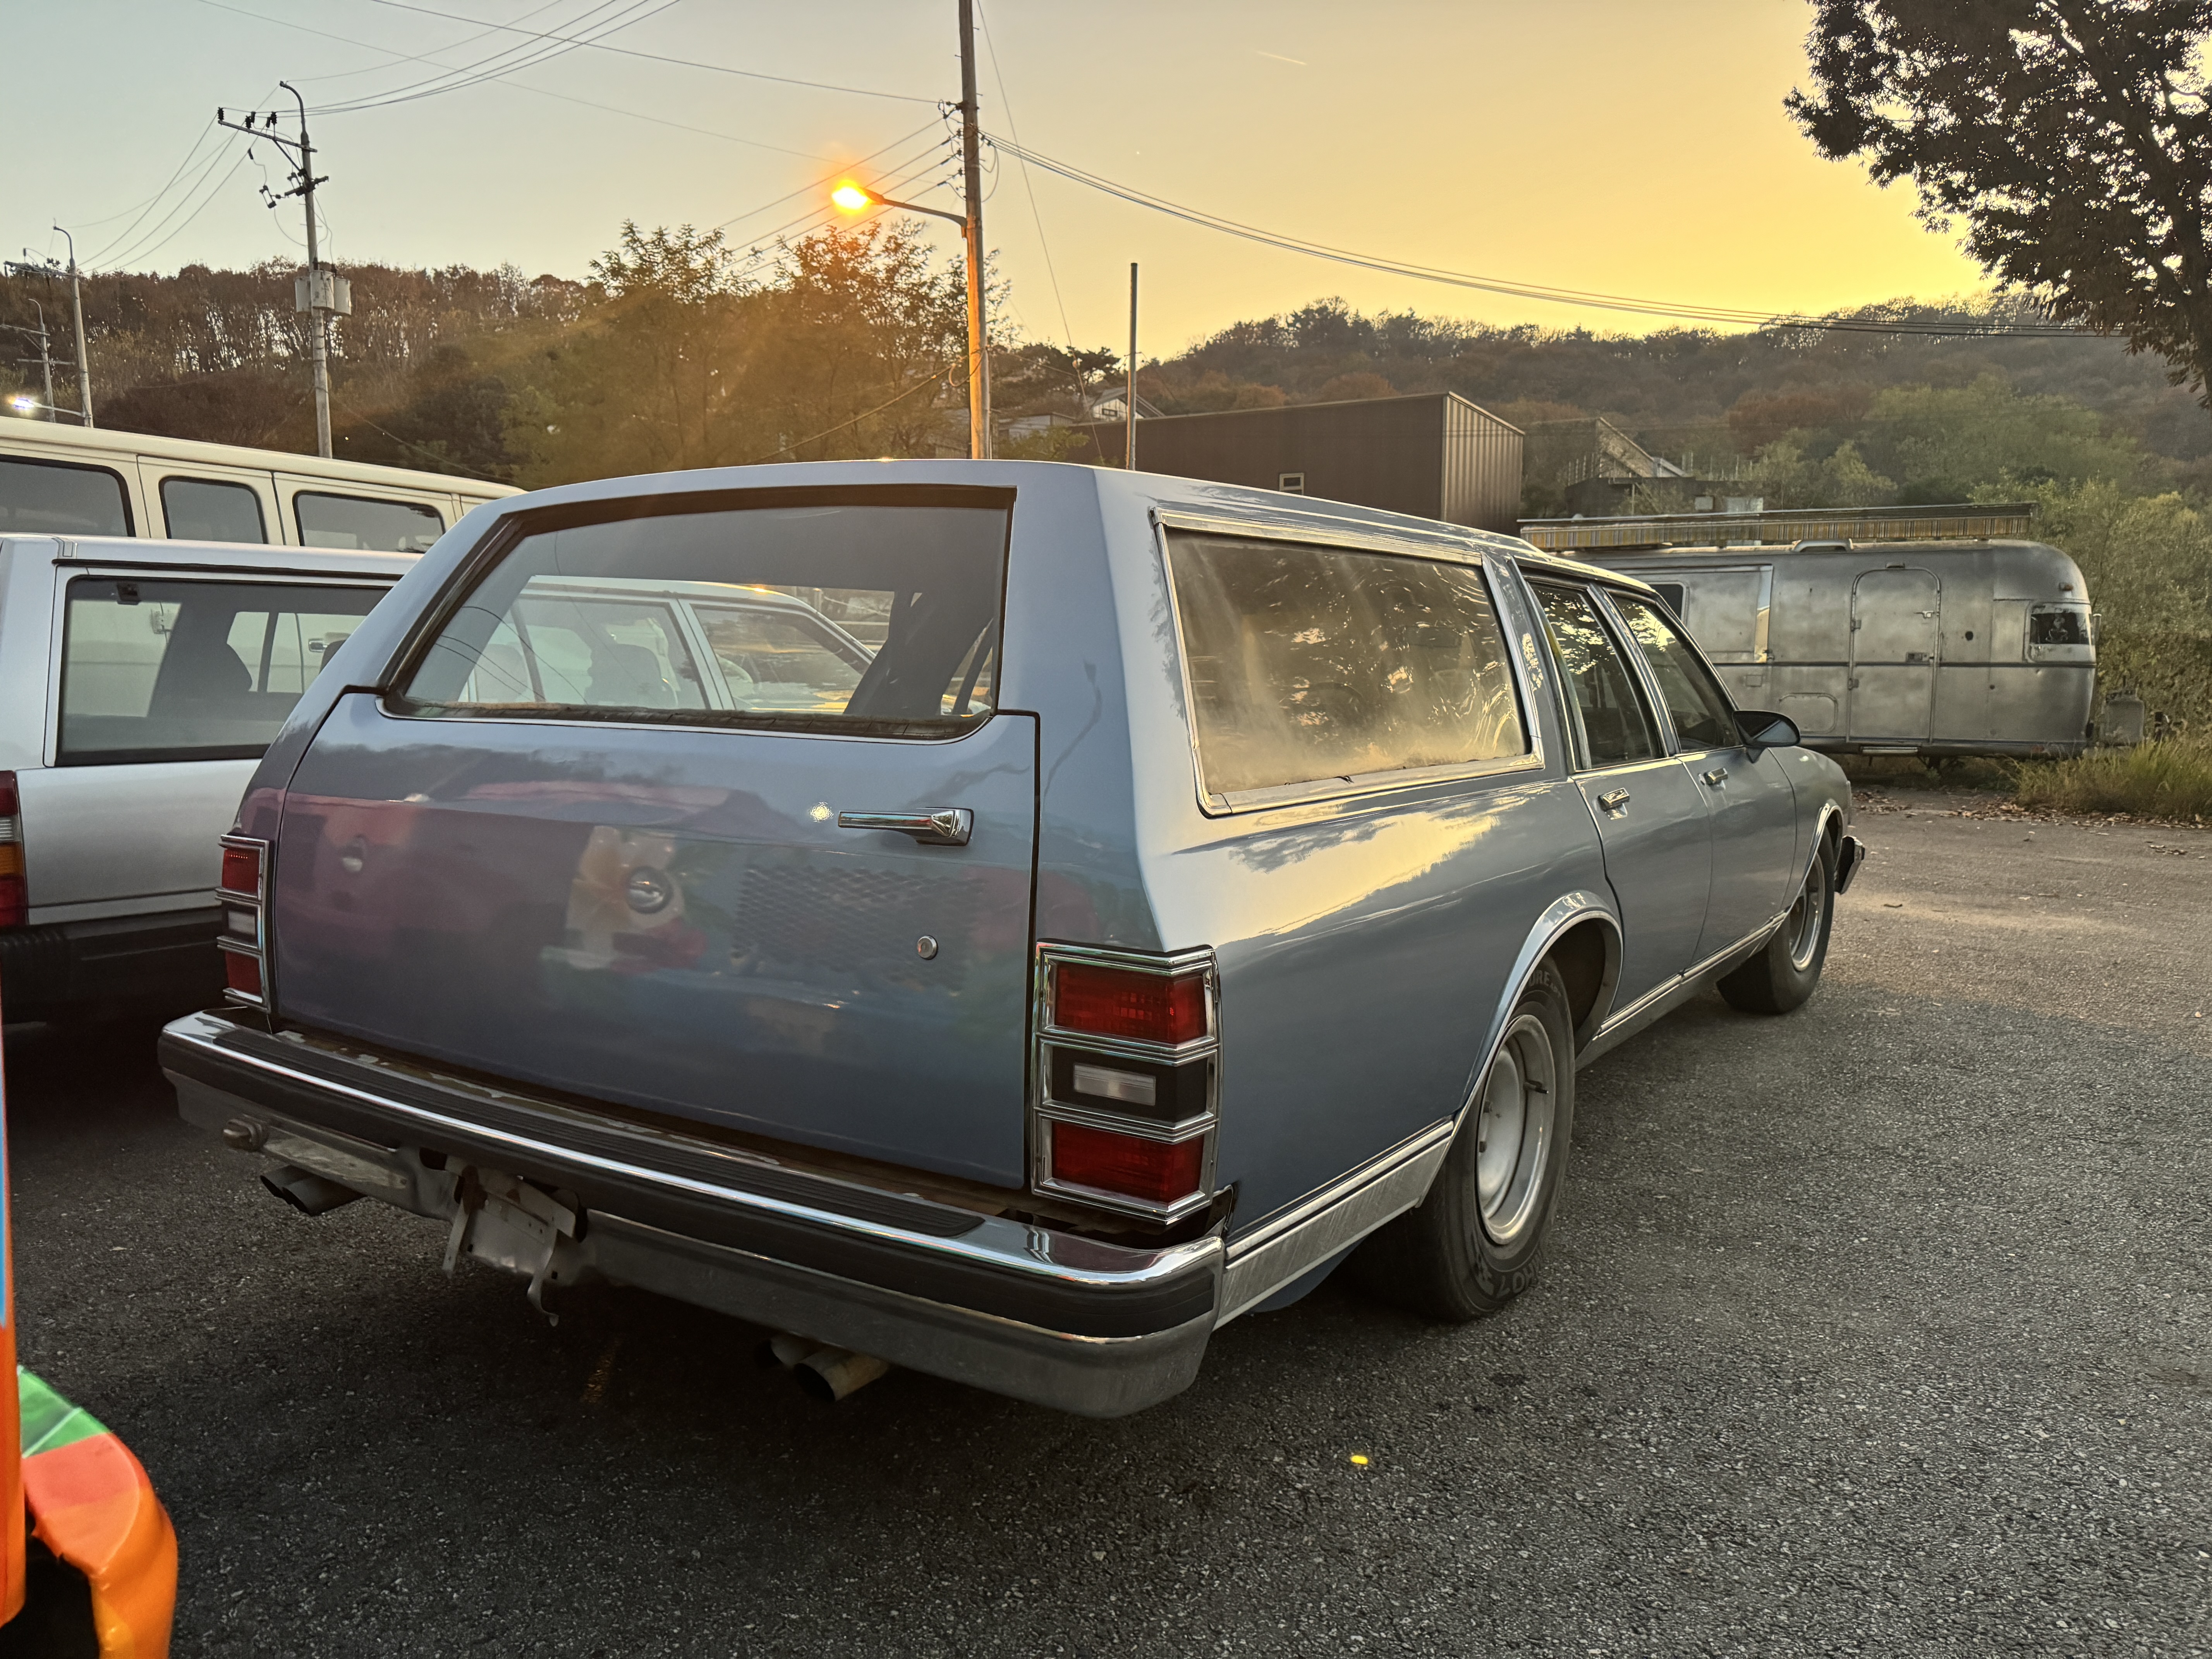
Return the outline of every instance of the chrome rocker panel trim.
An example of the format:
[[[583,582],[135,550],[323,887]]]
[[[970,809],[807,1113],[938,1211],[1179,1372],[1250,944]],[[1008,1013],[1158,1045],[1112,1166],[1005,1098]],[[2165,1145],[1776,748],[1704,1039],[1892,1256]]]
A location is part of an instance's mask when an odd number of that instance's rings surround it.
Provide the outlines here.
[[[1158,1251],[1133,1250],[999,1217],[957,1213],[957,1232],[919,1231],[539,1139],[216,1045],[241,1027],[207,1013],[175,1020],[162,1033],[162,1060],[187,1121],[217,1132],[239,1117],[265,1127],[261,1149],[403,1208],[443,1220],[453,1218],[459,1167],[486,1155],[537,1180],[553,1171],[581,1193],[588,1217],[580,1238],[556,1238],[546,1282],[558,1286],[599,1278],[644,1288],[952,1380],[1085,1416],[1117,1416],[1143,1409],[1185,1389],[1196,1375],[1218,1308],[1224,1249],[1213,1236]],[[916,1277],[935,1272],[950,1283],[990,1286],[1004,1306],[1038,1301],[1097,1310],[1105,1326],[1133,1296],[1195,1310],[1178,1320],[1125,1334],[1085,1334],[916,1292]],[[768,1223],[767,1231],[812,1240],[851,1272],[841,1272],[624,1214],[641,1195],[665,1197],[671,1212]],[[469,1253],[520,1271],[528,1271],[491,1228],[478,1224]],[[318,1101],[344,1121],[386,1123],[394,1146],[313,1121]],[[447,1152],[453,1169],[431,1170],[418,1155],[424,1149]],[[208,1080],[210,1060],[252,1093]],[[871,1265],[907,1285],[872,1281]],[[905,1199],[928,1212],[950,1207]]]

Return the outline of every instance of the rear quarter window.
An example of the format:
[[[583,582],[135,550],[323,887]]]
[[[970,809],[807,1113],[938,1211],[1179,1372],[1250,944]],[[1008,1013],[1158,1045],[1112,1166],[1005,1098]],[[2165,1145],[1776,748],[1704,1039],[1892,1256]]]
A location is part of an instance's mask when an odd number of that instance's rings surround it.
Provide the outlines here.
[[[1267,540],[1177,532],[1170,538],[1170,564],[1203,787],[1211,802],[1230,809],[1425,772],[1510,763],[1532,753],[1506,646],[1484,571],[1477,565]]]
[[[256,757],[264,750],[303,691],[383,594],[382,587],[211,580],[151,580],[79,577],[68,584],[62,662],[58,762],[71,765]]]

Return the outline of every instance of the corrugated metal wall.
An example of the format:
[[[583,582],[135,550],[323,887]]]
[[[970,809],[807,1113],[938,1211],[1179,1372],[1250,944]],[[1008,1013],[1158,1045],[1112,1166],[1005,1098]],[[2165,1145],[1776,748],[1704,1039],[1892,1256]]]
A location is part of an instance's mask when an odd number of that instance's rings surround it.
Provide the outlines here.
[[[1140,470],[1275,489],[1287,473],[1303,476],[1304,495],[1515,533],[1521,494],[1522,436],[1518,430],[1455,394],[1443,393],[1139,420],[1137,426],[1137,461]],[[1118,466],[1123,459],[1124,428],[1102,422],[1085,428],[1091,443],[1069,459]]]

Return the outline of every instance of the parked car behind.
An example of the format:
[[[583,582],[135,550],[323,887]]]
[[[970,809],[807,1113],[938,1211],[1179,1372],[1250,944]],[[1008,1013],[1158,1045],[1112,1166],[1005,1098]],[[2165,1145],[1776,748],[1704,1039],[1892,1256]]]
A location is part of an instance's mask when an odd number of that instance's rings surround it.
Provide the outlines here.
[[[216,838],[233,820],[247,778],[296,700],[414,556],[140,540],[0,536],[0,969],[9,1018],[39,1019],[131,1006],[174,1012],[220,997]]]
[[[1362,1243],[1389,1293],[1449,1319],[1498,1310],[1532,1279],[1565,1170],[1577,1065],[1711,984],[1740,1006],[1780,1012],[1811,994],[1856,853],[1842,775],[1774,715],[1741,714],[1647,586],[1473,530],[1190,480],[1023,462],[802,465],[608,481],[518,497],[439,544],[346,643],[262,760],[223,855],[230,1007],[172,1023],[161,1048],[185,1116],[267,1160],[270,1187],[313,1212],[367,1194],[442,1223],[447,1269],[465,1254],[526,1274],[532,1297],[600,1276],[759,1321],[836,1389],[866,1355],[1093,1415],[1136,1411],[1186,1387],[1222,1323],[1301,1296]]]

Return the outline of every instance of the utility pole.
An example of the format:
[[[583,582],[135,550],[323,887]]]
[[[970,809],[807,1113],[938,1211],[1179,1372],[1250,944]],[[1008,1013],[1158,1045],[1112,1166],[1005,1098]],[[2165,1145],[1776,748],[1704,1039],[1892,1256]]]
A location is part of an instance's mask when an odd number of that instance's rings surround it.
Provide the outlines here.
[[[75,411],[61,410],[55,406],[49,334],[44,321],[42,307],[33,301],[39,310],[40,325],[36,331],[8,325],[11,331],[38,340],[46,393],[45,409],[50,420],[63,413],[72,413],[88,428],[94,425],[88,371],[88,353],[84,331],[78,270],[71,237],[70,262],[66,269],[27,248],[25,260],[7,262],[4,270],[11,276],[39,276],[51,281],[66,275],[70,281],[76,331],[80,408]],[[71,234],[59,227],[55,228],[67,238]]]
[[[303,97],[288,82],[278,84],[294,95],[298,106],[299,136],[296,140],[274,131],[275,112],[258,118],[251,112],[242,125],[228,120],[224,109],[217,109],[218,124],[255,138],[263,138],[297,153],[294,189],[276,194],[263,191],[271,210],[279,202],[297,195],[305,205],[307,260],[307,276],[295,283],[295,309],[310,314],[309,342],[315,404],[318,454],[328,459],[332,454],[327,355],[327,315],[350,315],[349,283],[320,267],[314,190],[329,179],[315,175]]]
[[[43,307],[37,301],[32,300],[39,321],[35,330],[15,325],[0,325],[36,341],[40,349],[37,360],[42,368],[45,399],[42,408],[49,422],[55,419],[58,412],[54,405],[52,365],[50,349],[50,337],[43,316]],[[11,264],[10,272],[24,268]],[[33,360],[25,357],[18,362],[27,363]]]
[[[82,425],[89,429],[95,425],[89,380],[88,353],[82,302],[80,274],[74,252],[73,234],[57,224],[52,228],[68,239],[69,259],[67,270],[70,284],[76,354]],[[47,401],[51,405],[52,396],[49,381]]]
[[[962,76],[962,112],[969,319],[969,393],[972,459],[991,459],[994,448],[990,404],[989,369],[987,336],[985,248],[983,231],[973,0],[957,0]]]
[[[1130,268],[1130,310],[1129,337],[1125,398],[1125,469],[1136,470],[1136,430],[1137,415],[1135,386],[1138,346],[1139,264],[1133,262]]]

